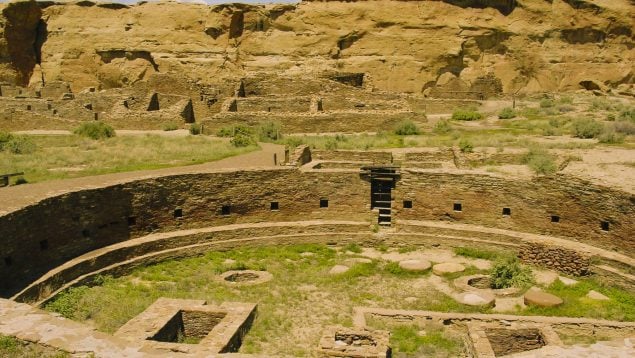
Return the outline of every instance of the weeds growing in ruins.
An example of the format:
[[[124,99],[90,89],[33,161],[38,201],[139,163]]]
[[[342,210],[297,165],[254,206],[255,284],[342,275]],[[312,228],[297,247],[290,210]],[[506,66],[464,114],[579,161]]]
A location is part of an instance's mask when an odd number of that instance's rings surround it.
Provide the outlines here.
[[[466,121],[474,121],[479,120],[483,118],[482,114],[476,111],[467,109],[458,109],[453,112],[452,117],[453,120]]]
[[[603,125],[595,120],[587,118],[582,118],[584,119],[579,119],[573,122],[573,133],[575,137],[582,138],[594,138],[598,136],[603,130]]]
[[[485,250],[477,248],[471,247],[458,247],[454,249],[455,254],[461,256],[478,259],[493,260],[500,258],[502,254],[497,252]]]
[[[502,109],[498,115],[498,118],[501,119],[511,119],[516,117],[517,115],[514,109],[510,108],[511,107],[507,107],[503,109]]]
[[[393,132],[397,135],[403,136],[410,135],[416,135],[420,134],[420,130],[417,125],[413,122],[408,120],[406,120],[397,124]]]
[[[90,138],[94,140],[107,139],[115,136],[116,135],[115,131],[112,126],[100,121],[95,121],[91,122],[84,122],[72,132],[79,136]]]
[[[525,164],[537,174],[547,175],[555,173],[558,169],[555,156],[551,155],[547,150],[541,148],[535,147],[530,149],[528,153],[523,156],[522,161]]]
[[[63,358],[72,357],[69,353],[58,351],[41,346],[22,342],[14,338],[0,335],[0,357],[5,358],[12,358],[16,357],[23,358]]]
[[[36,151],[37,147],[35,143],[28,137],[19,135],[15,135],[8,133],[0,132],[0,152],[4,151],[13,154],[30,154]]]
[[[490,277],[492,288],[497,289],[512,287],[527,288],[533,283],[533,277],[530,269],[520,263],[520,261],[515,257],[505,257],[497,260],[491,270]]]

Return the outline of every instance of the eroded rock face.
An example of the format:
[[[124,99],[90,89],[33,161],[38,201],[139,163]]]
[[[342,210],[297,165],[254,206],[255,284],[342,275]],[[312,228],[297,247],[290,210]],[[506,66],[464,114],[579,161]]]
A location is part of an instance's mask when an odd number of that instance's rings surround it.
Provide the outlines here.
[[[633,4],[626,0],[617,0],[596,5],[588,1],[500,0],[454,0],[398,1],[304,1],[297,5],[264,5],[230,4],[213,6],[167,2],[150,2],[131,6],[102,4],[85,1],[77,3],[37,3],[29,1],[1,5],[0,78],[10,83],[38,85],[32,78],[33,68],[41,62],[37,72],[42,81],[66,81],[76,93],[88,87],[119,88],[152,81],[152,74],[177,74],[191,82],[214,84],[259,73],[268,73],[281,76],[302,74],[347,73],[362,74],[365,87],[394,92],[422,93],[436,97],[454,98],[460,91],[490,94],[577,90],[585,87],[580,83],[598,83],[612,88],[633,80],[633,69],[628,60],[634,56],[632,25]]]
[[[24,86],[28,85],[30,78],[34,71],[35,66],[40,63],[41,55],[41,48],[46,35],[46,24],[41,20],[42,12],[39,6],[33,1],[23,1],[6,4],[2,9],[2,16],[0,20],[0,66],[0,80]]]

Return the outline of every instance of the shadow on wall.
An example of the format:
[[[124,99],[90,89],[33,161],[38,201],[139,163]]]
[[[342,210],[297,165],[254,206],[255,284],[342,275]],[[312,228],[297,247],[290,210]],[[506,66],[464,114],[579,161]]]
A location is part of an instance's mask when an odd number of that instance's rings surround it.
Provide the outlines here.
[[[119,186],[107,188],[78,192],[47,199],[38,204],[8,215],[2,219],[5,224],[0,226],[0,235],[2,242],[0,257],[0,297],[9,297],[35,280],[52,268],[58,266],[71,259],[90,251],[131,238],[130,228],[135,222],[135,217],[131,216],[133,195]]]

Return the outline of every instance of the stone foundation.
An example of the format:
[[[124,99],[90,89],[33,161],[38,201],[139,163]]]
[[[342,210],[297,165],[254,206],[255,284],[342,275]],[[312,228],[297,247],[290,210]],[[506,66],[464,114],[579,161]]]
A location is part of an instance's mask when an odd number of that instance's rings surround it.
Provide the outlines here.
[[[532,243],[523,245],[520,249],[519,257],[523,262],[556,270],[563,273],[578,276],[587,275],[590,271],[590,257],[576,251],[554,246],[543,245],[543,244]]]

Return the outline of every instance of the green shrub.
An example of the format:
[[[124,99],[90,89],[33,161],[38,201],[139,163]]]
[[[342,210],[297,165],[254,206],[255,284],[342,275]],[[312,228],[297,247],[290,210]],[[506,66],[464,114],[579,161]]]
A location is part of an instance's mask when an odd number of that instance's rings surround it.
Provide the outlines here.
[[[200,135],[202,131],[202,128],[200,124],[194,123],[190,125],[189,130],[190,134],[193,135]]]
[[[433,132],[439,134],[446,134],[452,131],[452,127],[449,121],[447,120],[439,120],[435,125],[433,129]]]
[[[362,249],[358,244],[354,243],[350,243],[343,247],[343,250],[344,252],[349,251],[355,253],[362,253]]]
[[[236,133],[230,141],[231,144],[236,147],[245,147],[253,145],[256,145],[256,142],[253,136],[246,134],[240,133]]]
[[[635,122],[635,107],[630,107],[632,108],[626,108],[621,110],[617,118],[621,121],[628,121]]]
[[[554,107],[555,103],[552,99],[542,99],[540,102],[540,107],[543,108],[550,108]]]
[[[517,115],[514,109],[510,108],[511,107],[507,107],[503,109],[502,109],[498,116],[500,120],[501,119],[511,119],[516,117]]]
[[[417,125],[411,121],[407,120],[406,120],[397,124],[394,130],[395,134],[403,136],[408,135],[416,135],[420,133],[420,131]]]
[[[36,151],[37,147],[35,143],[29,138],[25,136],[7,134],[9,135],[3,135],[0,139],[0,151],[5,151],[9,152],[13,154],[30,154]]]
[[[234,133],[234,127],[230,126],[226,126],[228,127],[223,127],[217,131],[217,136],[220,137],[232,137]]]
[[[490,274],[491,288],[498,289],[512,287],[517,287],[522,288],[530,286],[533,281],[531,270],[527,267],[523,266],[516,257],[501,258],[495,262]]]
[[[21,177],[20,177],[15,181],[14,185],[20,185],[27,184],[28,182],[25,178]]]
[[[623,143],[625,137],[624,135],[617,132],[614,127],[606,127],[602,133],[598,136],[598,140],[600,143],[609,144],[616,144]]]
[[[80,304],[83,297],[90,289],[88,286],[79,286],[77,287],[73,287],[57,295],[55,299],[46,306],[47,310],[59,313],[65,318],[82,320],[87,318],[86,315],[88,313],[81,310],[82,305]]]
[[[616,117],[614,113],[609,113],[607,116],[606,120],[609,121],[615,121],[616,119]]]
[[[279,124],[272,122],[266,122],[260,125],[258,129],[260,141],[264,141],[273,140],[278,140],[282,138],[281,131],[281,127]]]
[[[619,121],[614,123],[614,128],[616,132],[628,135],[635,135],[635,124],[634,122],[624,121]]]
[[[472,110],[458,109],[460,110],[455,110],[452,115],[452,119],[455,120],[468,121],[472,121],[479,120],[483,118],[482,114],[476,111]]]
[[[582,138],[594,138],[598,136],[602,132],[603,128],[602,124],[592,119],[584,118],[586,119],[579,119],[573,122],[573,132],[575,137]]]
[[[94,121],[90,122],[86,122],[82,123],[79,127],[75,129],[73,133],[77,135],[90,138],[96,140],[109,138],[115,136],[115,130],[109,125],[100,121]]]
[[[469,140],[465,139],[461,139],[459,142],[459,147],[462,153],[469,153],[473,152],[473,146],[471,142]]]
[[[542,174],[546,175],[555,173],[557,170],[557,166],[555,161],[555,157],[545,150],[540,148],[533,148],[522,158],[522,162],[527,165],[537,174]]]
[[[568,96],[564,96],[560,98],[559,101],[562,104],[573,104],[573,98]]]
[[[174,122],[168,122],[163,125],[163,130],[166,131],[173,131],[178,129],[179,127],[178,123]]]

